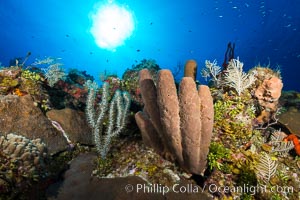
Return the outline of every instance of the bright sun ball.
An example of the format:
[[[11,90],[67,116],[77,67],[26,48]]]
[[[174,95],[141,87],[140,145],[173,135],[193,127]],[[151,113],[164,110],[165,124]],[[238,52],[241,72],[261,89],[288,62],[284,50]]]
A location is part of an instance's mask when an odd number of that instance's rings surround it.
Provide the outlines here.
[[[120,6],[114,3],[109,3],[99,7],[96,12],[92,14],[92,26],[90,31],[94,38],[97,45],[102,48],[109,50],[115,51],[117,47],[123,45],[125,40],[131,36],[134,29],[134,21],[132,13],[127,9],[123,6]]]

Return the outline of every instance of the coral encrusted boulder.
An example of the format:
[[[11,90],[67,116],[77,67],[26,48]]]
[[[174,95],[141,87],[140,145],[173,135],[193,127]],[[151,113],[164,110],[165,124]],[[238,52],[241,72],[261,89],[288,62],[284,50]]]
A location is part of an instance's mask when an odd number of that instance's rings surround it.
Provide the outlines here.
[[[29,139],[35,139],[40,138],[46,145],[50,154],[54,154],[67,148],[67,141],[63,136],[51,123],[51,122],[37,106],[35,106],[33,99],[30,95],[21,96],[13,95],[5,95],[7,96],[0,95],[0,135],[6,135],[10,133],[14,133],[18,135],[21,135]]]
[[[65,108],[60,110],[54,110],[56,109],[51,110],[46,113],[46,116],[51,120],[58,122],[66,133],[72,143],[78,143],[91,145],[93,144],[92,135],[92,131],[86,121],[85,113],[81,111],[74,110],[69,108]]]
[[[255,90],[255,94],[254,94],[258,101],[260,106],[261,112],[259,116],[257,118],[258,122],[263,123],[265,123],[269,121],[276,112],[278,108],[278,102],[281,95],[281,93],[283,86],[282,80],[279,78],[274,76],[268,79],[265,79],[261,85]]]

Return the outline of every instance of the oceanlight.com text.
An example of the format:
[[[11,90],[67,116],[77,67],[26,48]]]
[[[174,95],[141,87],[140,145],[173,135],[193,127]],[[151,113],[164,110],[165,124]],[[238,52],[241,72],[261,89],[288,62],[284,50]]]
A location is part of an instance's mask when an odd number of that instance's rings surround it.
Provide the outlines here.
[[[269,192],[276,193],[293,193],[295,189],[291,186],[280,186],[276,185],[271,187],[267,187],[263,185],[254,186],[250,185],[236,186],[219,186],[215,184],[205,184],[202,188],[195,184],[189,184],[183,185],[175,184],[172,186],[166,186],[159,184],[139,184],[133,185],[128,183],[125,187],[125,191],[128,193],[134,192],[139,193],[160,194],[164,195],[169,192],[180,193],[202,193],[206,191],[212,194],[217,193],[224,193],[222,194],[231,193],[239,193],[241,194],[246,193],[252,195]]]

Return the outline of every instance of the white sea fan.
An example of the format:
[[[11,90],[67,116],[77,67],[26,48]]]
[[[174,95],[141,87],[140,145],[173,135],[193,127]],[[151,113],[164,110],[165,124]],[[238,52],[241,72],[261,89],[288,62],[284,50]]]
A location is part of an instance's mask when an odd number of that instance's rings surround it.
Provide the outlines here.
[[[207,81],[207,78],[212,78],[215,83],[218,83],[219,79],[218,80],[218,75],[221,71],[221,67],[218,66],[216,60],[215,60],[212,62],[211,62],[208,60],[206,60],[205,63],[205,67],[206,68],[202,69],[201,73],[202,77],[204,77]]]
[[[66,73],[65,73],[63,68],[59,67],[63,64],[59,63],[54,63],[56,64],[52,64],[46,69],[45,70],[45,76],[51,88],[52,87],[53,87],[55,83],[56,83],[60,80],[64,80],[66,76]]]
[[[57,59],[50,57],[48,57],[44,59],[38,59],[36,58],[34,63],[31,64],[34,65],[45,65],[45,64],[49,65],[53,63],[55,63],[53,62]]]
[[[243,91],[248,88],[255,82],[256,78],[254,73],[251,73],[251,74],[243,72],[243,63],[238,60],[240,59],[232,59],[229,63],[228,65],[227,72],[225,75],[225,84],[232,88],[234,88],[237,92],[239,96],[240,96]]]
[[[276,152],[280,155],[282,156],[286,156],[290,150],[294,148],[294,143],[291,141],[284,141],[284,139],[286,136],[281,130],[277,130],[273,132],[270,138],[271,139],[270,144],[272,145],[272,149],[271,152]]]
[[[266,152],[262,152],[260,155],[259,161],[256,167],[256,174],[259,179],[266,183],[268,183],[269,182],[271,178],[276,172],[277,167],[278,165],[275,159],[274,161]]]

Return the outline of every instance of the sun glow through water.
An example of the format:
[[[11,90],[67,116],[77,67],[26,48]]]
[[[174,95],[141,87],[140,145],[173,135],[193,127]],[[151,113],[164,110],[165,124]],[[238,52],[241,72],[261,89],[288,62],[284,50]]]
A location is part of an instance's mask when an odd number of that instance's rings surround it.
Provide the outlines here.
[[[96,10],[91,16],[92,20],[92,26],[90,31],[94,38],[97,45],[101,48],[109,50],[115,51],[117,47],[123,45],[125,40],[131,36],[133,31],[135,27],[133,15],[126,7],[118,5],[115,3],[109,2],[109,3],[99,6]]]

